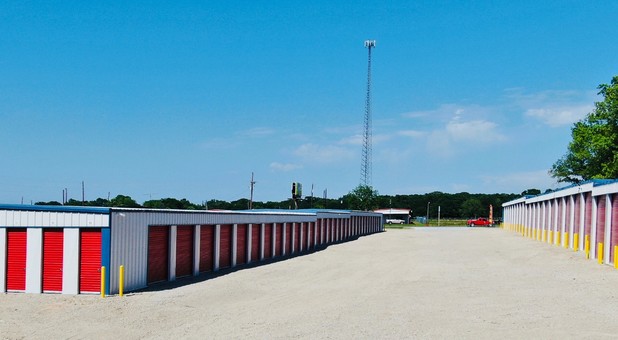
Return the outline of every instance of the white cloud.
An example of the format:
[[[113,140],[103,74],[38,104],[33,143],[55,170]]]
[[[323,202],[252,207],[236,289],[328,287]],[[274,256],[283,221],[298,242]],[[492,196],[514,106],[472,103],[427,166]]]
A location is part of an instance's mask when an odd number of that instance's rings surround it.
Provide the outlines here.
[[[294,170],[303,168],[303,166],[299,164],[287,163],[272,162],[270,165],[270,169],[274,171],[288,172]]]
[[[321,146],[316,144],[308,143],[298,147],[293,153],[307,162],[332,163],[349,160],[355,158],[355,152],[348,148],[335,145],[331,145]]]
[[[540,120],[551,127],[555,127],[573,124],[586,116],[586,114],[592,111],[594,107],[593,105],[580,105],[578,106],[552,107],[528,109],[525,113],[526,116],[532,117]]]
[[[543,191],[547,189],[555,189],[559,187],[559,185],[556,180],[549,175],[547,169],[543,170],[540,170],[500,174],[489,176],[480,176],[484,186],[490,188],[495,188],[494,192],[513,192],[518,193],[528,189],[535,188]]]
[[[533,93],[525,93],[523,89],[505,89],[505,98],[508,102],[523,111],[524,116],[536,119],[551,127],[558,127],[572,124],[582,119],[590,112],[594,109],[594,103],[599,97],[593,92],[563,91],[550,90]]]
[[[445,128],[447,136],[454,141],[470,141],[486,143],[487,142],[503,141],[505,136],[500,135],[497,130],[497,124],[489,121],[483,120],[461,121],[460,117],[456,116],[447,124]]]

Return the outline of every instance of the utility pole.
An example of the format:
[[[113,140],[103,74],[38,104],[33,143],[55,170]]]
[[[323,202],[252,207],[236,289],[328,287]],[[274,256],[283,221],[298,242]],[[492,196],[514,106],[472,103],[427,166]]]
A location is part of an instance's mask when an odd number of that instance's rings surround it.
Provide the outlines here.
[[[85,188],[84,181],[82,181],[82,206],[84,205],[85,199]]]
[[[250,185],[250,197],[249,206],[249,210],[253,209],[253,202],[254,186],[256,182],[254,180],[254,173],[252,172],[251,180]]]

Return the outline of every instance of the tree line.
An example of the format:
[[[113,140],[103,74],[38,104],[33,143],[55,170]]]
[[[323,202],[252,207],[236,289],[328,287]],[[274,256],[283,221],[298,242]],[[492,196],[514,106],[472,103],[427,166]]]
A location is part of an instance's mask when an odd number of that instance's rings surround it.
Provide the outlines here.
[[[379,195],[373,190],[371,197],[366,202],[353,191],[341,197],[334,199],[315,197],[305,197],[297,201],[299,209],[372,210],[383,208],[394,208],[411,210],[412,216],[426,216],[428,207],[430,218],[437,218],[437,210],[440,206],[440,218],[454,218],[487,217],[489,213],[489,204],[494,206],[494,216],[501,217],[501,204],[517,198],[521,195],[500,193],[492,194],[473,194],[465,192],[453,194],[438,191],[424,194],[398,195]],[[214,199],[200,203],[193,203],[186,199],[167,198],[148,200],[140,204],[128,195],[119,195],[110,199],[99,198],[91,201],[68,200],[64,205],[77,206],[117,207],[160,209],[205,210],[248,210],[250,201],[243,198],[231,202]],[[253,209],[294,209],[294,203],[290,199],[281,201],[253,202]],[[37,202],[36,205],[63,205],[55,200],[48,202]]]

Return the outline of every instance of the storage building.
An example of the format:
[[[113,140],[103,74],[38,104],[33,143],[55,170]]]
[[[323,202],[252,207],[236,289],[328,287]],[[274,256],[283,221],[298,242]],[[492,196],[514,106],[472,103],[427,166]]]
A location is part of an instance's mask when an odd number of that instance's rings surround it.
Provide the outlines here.
[[[349,241],[361,236],[383,231],[382,214],[368,212],[335,210],[221,211],[161,210],[145,209],[20,205],[0,205],[0,292],[55,293],[73,294],[86,293],[99,293],[104,279],[106,294],[116,294],[119,290],[119,265],[125,268],[124,292],[133,291],[158,283],[244,265],[309,253],[334,243]],[[107,269],[103,278],[101,274],[102,266]]]
[[[616,262],[614,250],[618,243],[618,182],[614,180],[591,180],[576,185],[572,185],[561,189],[536,196],[523,197],[503,204],[504,228],[520,233],[526,237],[577,251],[586,251],[591,258],[595,258],[601,263],[609,264]]]

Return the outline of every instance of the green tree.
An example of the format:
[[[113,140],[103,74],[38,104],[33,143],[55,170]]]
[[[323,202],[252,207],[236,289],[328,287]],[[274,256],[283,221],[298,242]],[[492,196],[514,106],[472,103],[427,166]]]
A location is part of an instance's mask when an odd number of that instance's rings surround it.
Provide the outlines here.
[[[111,199],[110,203],[112,207],[125,207],[136,208],[141,207],[138,203],[129,196],[121,195],[117,195],[116,197]]]
[[[488,215],[488,212],[486,212],[483,205],[479,199],[474,198],[470,198],[463,202],[461,206],[461,216],[466,217],[475,217]]]
[[[612,178],[618,178],[618,76],[614,76],[610,84],[600,84],[598,93],[604,97],[603,101],[595,103],[595,109],[582,120],[574,124],[572,131],[572,140],[569,145],[567,153],[553,165],[549,173],[560,181],[574,183],[591,179]]]
[[[356,210],[362,210],[366,211],[373,210],[377,208],[377,202],[378,192],[374,190],[371,186],[363,185],[359,185],[352,191],[346,195],[342,196],[342,201],[347,205],[349,209]]]

